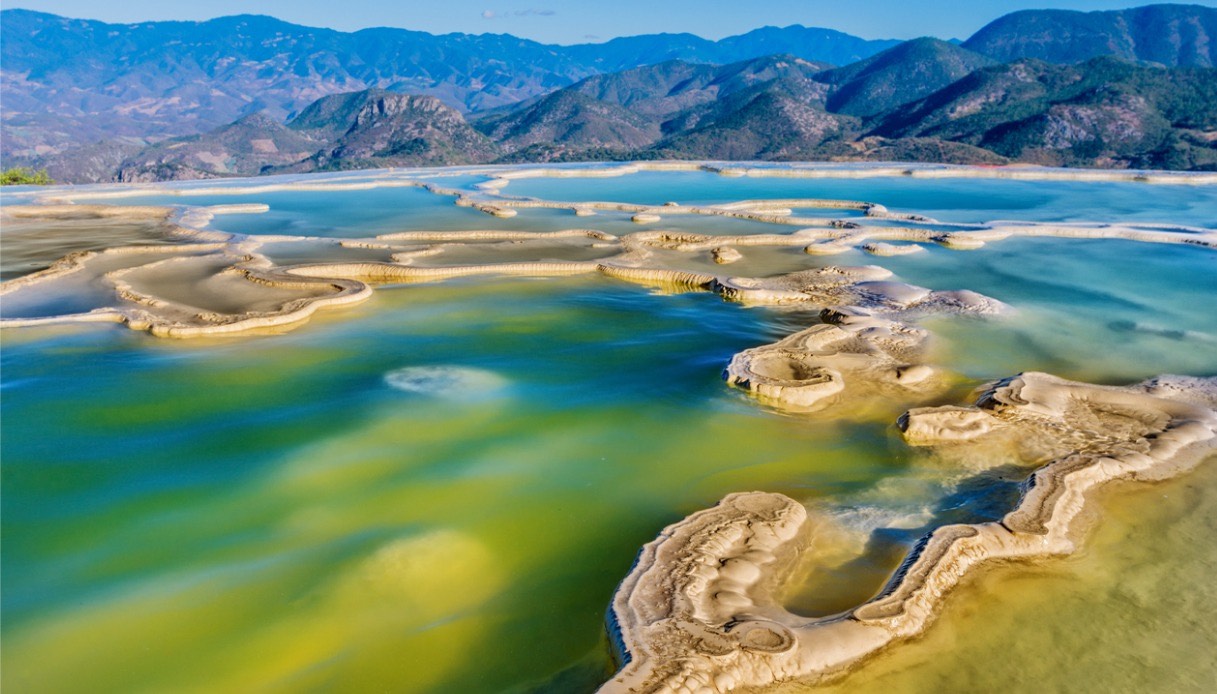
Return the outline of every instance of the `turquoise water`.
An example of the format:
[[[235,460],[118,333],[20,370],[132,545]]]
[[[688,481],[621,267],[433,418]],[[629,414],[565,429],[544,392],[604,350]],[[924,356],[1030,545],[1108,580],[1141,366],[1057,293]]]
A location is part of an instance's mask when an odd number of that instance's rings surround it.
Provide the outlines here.
[[[991,379],[1034,368],[1089,382],[1119,383],[1140,380],[1160,373],[1211,374],[1217,364],[1217,313],[1205,304],[1205,297],[1217,296],[1217,254],[1188,246],[1147,244],[1118,240],[1063,241],[1046,237],[997,241],[975,251],[953,251],[931,245],[918,255],[877,259],[857,251],[831,257],[840,264],[880,263],[906,282],[943,289],[971,289],[1011,305],[1016,311],[1003,320],[979,321],[969,318],[930,318],[924,324],[934,332],[939,363],[948,364],[976,379]],[[1075,249],[1080,258],[1061,248]]]
[[[644,204],[661,204],[669,200],[691,205],[744,199],[821,198],[877,202],[894,211],[922,214],[948,222],[969,223],[1011,219],[1034,221],[1163,222],[1212,228],[1217,226],[1217,216],[1212,191],[1189,186],[1151,186],[1125,182],[1019,181],[956,178],[922,179],[901,177],[850,179],[814,179],[753,177],[731,178],[707,172],[680,173],[645,172],[614,179],[574,178],[538,178],[513,181],[501,191],[505,194],[559,200],[608,199]]]
[[[453,197],[411,187],[387,187],[343,192],[292,189],[251,195],[228,193],[182,196],[160,194],[122,198],[111,202],[127,205],[229,205],[255,202],[267,204],[270,209],[264,213],[227,214],[216,217],[209,227],[224,231],[258,236],[273,235],[323,236],[337,238],[362,238],[403,231],[488,229],[528,231],[551,231],[590,227],[620,235],[646,228],[630,221],[631,213],[606,211],[589,218],[578,217],[568,210],[522,209],[516,218],[499,219],[472,208],[455,206]],[[661,226],[705,233],[733,234],[773,232],[773,225],[706,217],[671,216],[664,219]],[[436,183],[446,187],[451,182],[441,177]],[[852,216],[852,212],[844,210],[842,216]],[[83,197],[81,202],[92,202],[91,198]]]
[[[811,325],[816,311],[743,308],[708,294],[663,294],[598,276],[561,279],[476,279],[382,288],[366,304],[326,312],[287,335],[166,342],[112,325],[5,330],[1,354],[3,687],[7,691],[592,691],[613,669],[603,635],[604,609],[640,547],[665,526],[735,490],[779,491],[840,514],[843,522],[916,527],[961,478],[904,448],[893,421],[907,403],[889,402],[864,419],[840,420],[777,413],[722,385],[719,372],[734,353]],[[1010,568],[959,596],[924,644],[883,657],[842,684],[854,691],[984,690],[1111,691],[1129,686],[1186,692],[1214,679],[1211,574],[1216,562],[1217,488],[1207,472],[1165,486],[1111,495],[1114,519],[1081,556],[1043,568]],[[902,258],[752,252],[730,271],[767,274],[824,264],[883,264],[904,280],[938,289],[972,288],[1016,307],[1007,319],[931,318],[934,360],[957,373],[952,402],[986,379],[1034,369],[1094,382],[1126,382],[1159,373],[1217,374],[1217,316],[1206,300],[1217,293],[1217,256],[1203,248],[1113,241],[1009,239],[969,253],[938,248]],[[506,192],[564,199],[715,202],[751,197],[831,196],[864,199],[958,221],[1003,218],[1092,220],[1131,207],[1138,219],[1209,225],[1217,218],[1217,193],[1208,188],[986,181],[733,179],[685,173],[588,180],[516,181]],[[407,228],[547,228],[552,225],[635,228],[622,219],[530,211],[506,221],[452,206],[450,199],[407,188],[341,193],[290,192],[174,200],[187,203],[266,202],[272,213],[217,217],[215,226],[235,231],[359,236]],[[792,594],[794,609],[832,612],[877,589],[898,555],[849,574],[838,593]],[[1101,668],[1063,658],[1097,639],[1145,667]],[[733,230],[774,230],[751,223],[694,218],[679,223]]]

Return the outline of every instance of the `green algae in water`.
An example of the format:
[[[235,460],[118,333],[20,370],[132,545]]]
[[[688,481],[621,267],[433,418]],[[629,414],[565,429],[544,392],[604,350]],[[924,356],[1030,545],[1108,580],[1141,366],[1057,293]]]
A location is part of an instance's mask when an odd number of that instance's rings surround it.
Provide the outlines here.
[[[200,344],[154,342],[133,334],[89,331],[5,350],[5,420],[24,423],[6,432],[5,551],[6,677],[46,691],[84,688],[174,688],[202,678],[221,688],[321,686],[335,678],[351,686],[494,691],[507,682],[544,678],[599,648],[604,606],[638,548],[660,526],[731,491],[744,480],[805,495],[818,478],[863,486],[874,474],[837,472],[851,463],[848,448],[790,418],[768,416],[718,380],[721,363],[765,332],[760,312],[743,311],[710,295],[658,296],[607,281],[456,283],[380,293],[372,304],[286,336]],[[492,392],[473,399],[403,391],[384,379],[404,368],[453,365],[495,375]],[[91,609],[60,611],[83,602]]]
[[[1212,655],[1217,647],[1217,628],[1211,614],[1217,595],[1211,578],[1217,563],[1211,540],[1217,525],[1217,459],[1212,459],[1187,476],[1147,487],[1125,483],[1099,494],[1104,520],[1076,555],[1035,566],[1005,565],[965,581],[948,599],[943,613],[924,636],[877,658],[840,682],[819,690],[830,693],[850,692],[1000,691],[1021,692],[1212,692],[1215,676]],[[776,690],[789,694],[802,689],[784,686]]]
[[[855,528],[918,527],[959,481],[959,474],[910,455],[891,424],[902,403],[874,420],[849,422],[781,415],[722,385],[718,374],[733,354],[806,326],[812,314],[732,306],[709,294],[660,295],[599,277],[552,280],[470,280],[380,290],[363,306],[323,313],[297,332],[271,337],[165,342],[114,327],[6,331],[3,355],[3,684],[17,691],[250,690],[589,691],[613,670],[602,635],[604,610],[639,549],[663,527],[735,490],[776,490],[836,512]],[[1217,553],[1206,539],[1217,494],[1210,468],[1168,484],[1104,495],[1107,522],[1079,557],[982,576],[947,600],[947,612],[925,639],[877,660],[841,684],[855,691],[1014,688],[1111,690],[1129,686],[1181,690],[1213,680],[1212,590],[1205,587]],[[832,257],[832,263],[881,263],[904,280],[939,289],[970,288],[1011,303],[1019,312],[1006,320],[934,319],[934,361],[961,373],[958,397],[982,380],[1034,368],[1093,382],[1126,382],[1162,372],[1217,373],[1216,319],[1198,299],[1217,290],[1211,250],[1113,241],[1009,239],[966,254],[938,248],[907,258]],[[899,557],[898,552],[837,570],[859,595],[876,589]],[[283,213],[319,228],[341,226],[343,193],[325,193],[326,209]],[[1082,196],[1087,187],[986,181],[1011,196]],[[791,605],[813,614],[848,606],[857,595],[792,594]],[[759,180],[742,197],[786,197],[791,182]],[[619,199],[626,177],[593,182],[588,199]],[[1211,190],[1179,192],[1198,216],[1217,207]],[[478,215],[476,228],[529,228],[532,210],[510,221]],[[646,183],[672,181],[670,200],[701,181],[681,174]],[[1113,657],[1086,650],[1095,641],[1127,656],[1115,667]],[[913,197],[941,182],[901,180]],[[879,191],[855,190],[850,196],[891,204]],[[1009,667],[977,666],[1001,657]]]

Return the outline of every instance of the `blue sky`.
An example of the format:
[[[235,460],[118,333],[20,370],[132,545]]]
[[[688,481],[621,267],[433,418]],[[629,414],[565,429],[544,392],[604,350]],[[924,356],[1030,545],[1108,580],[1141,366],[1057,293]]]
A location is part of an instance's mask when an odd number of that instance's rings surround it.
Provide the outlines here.
[[[210,0],[109,0],[4,0],[3,8],[28,8],[74,17],[124,23],[165,19],[198,20],[239,13],[269,14],[294,23],[349,31],[374,26],[392,26],[431,32],[508,33],[545,42],[566,44],[602,41],[618,36],[660,32],[688,32],[715,39],[767,25],[799,24],[826,27],[868,38],[911,38],[924,35],[964,38],[1002,14],[1019,9],[1046,8],[1085,10],[1117,9],[1149,3],[1132,0],[1079,0],[1067,3],[1048,0],[513,0]],[[1217,8],[1217,0],[1202,0],[1195,3]]]

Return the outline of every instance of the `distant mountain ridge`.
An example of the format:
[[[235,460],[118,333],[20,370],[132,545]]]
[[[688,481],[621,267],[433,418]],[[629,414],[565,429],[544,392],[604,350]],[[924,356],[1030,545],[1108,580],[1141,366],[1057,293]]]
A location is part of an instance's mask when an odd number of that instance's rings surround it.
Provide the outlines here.
[[[410,95],[373,89],[321,97],[286,125],[258,112],[200,135],[175,138],[153,145],[117,164],[114,179],[127,182],[210,178],[220,176],[248,176],[271,172],[305,172],[324,169],[342,169],[410,165],[447,165],[486,162],[499,156],[501,147],[471,127],[459,113],[432,96]]]
[[[439,165],[477,163],[492,160],[497,154],[497,145],[471,127],[459,113],[433,96],[408,95],[376,90],[370,90],[354,94],[357,108],[350,120],[350,125],[338,138],[333,148],[316,156],[315,161],[303,164],[304,171],[314,168],[364,168],[368,162],[375,166],[400,164],[421,165]],[[309,111],[330,101],[341,100],[346,105],[353,100],[343,95],[324,97],[300,115],[307,116]],[[292,122],[291,127],[300,129],[308,125],[307,119],[301,118]]]
[[[532,146],[555,146],[562,149],[598,147],[622,149],[635,149],[650,146],[665,136],[692,128],[743,93],[748,93],[761,85],[798,84],[799,97],[822,105],[828,87],[814,80],[827,66],[788,55],[776,55],[720,66],[673,61],[592,77],[502,115],[479,120],[475,127],[501,142],[509,153]],[[578,104],[577,114],[568,107]]]
[[[1210,36],[1217,10],[1198,6],[1160,5],[1115,12],[1025,11],[998,19],[964,42],[922,38],[904,42],[868,42],[828,30],[770,27],[714,42],[684,33],[629,37],[594,46],[549,47],[503,35],[444,35],[379,28],[351,34],[298,27],[265,17],[233,17],[199,23],[102,24],[16,10],[3,11],[3,146],[6,162],[47,166],[59,180],[154,180],[382,166],[655,158],[758,159],[896,159],[983,163],[1018,161],[1079,166],[1217,168],[1217,79]],[[787,51],[726,62],[734,54],[785,47],[806,38],[802,51],[854,56],[881,43],[894,45],[840,67]],[[496,59],[503,49],[522,57],[519,65]],[[211,127],[203,124],[230,110],[239,114]],[[1098,51],[1101,56],[1073,66],[1070,59]],[[15,30],[11,17],[26,21],[27,35]],[[151,41],[153,36],[176,37],[165,46]]]
[[[1030,60],[980,67],[953,81],[950,73],[971,57],[963,49],[917,40],[875,56],[864,69],[846,73],[781,54],[725,66],[697,65],[676,61],[590,78],[505,112],[488,115],[471,123],[432,97],[410,96],[375,90],[323,97],[286,125],[250,116],[207,134],[163,142],[122,163],[119,180],[148,180],[376,166],[630,159],[839,160],[895,158],[937,162],[998,164],[1017,161],[1053,165],[1193,169],[1217,169],[1217,69],[1146,67],[1108,56],[1070,67]],[[899,75],[937,75],[947,84],[927,95],[931,80],[918,78],[894,93],[887,72]],[[832,103],[844,92],[860,115],[834,110]],[[293,142],[311,141],[315,154],[287,156]],[[250,125],[265,127],[262,133],[248,132]],[[234,131],[245,139],[233,145]]]
[[[325,141],[292,129],[262,113],[254,113],[203,135],[169,139],[146,148],[114,164],[114,178],[119,181],[146,181],[172,179],[190,179],[224,175],[257,175],[268,169],[296,164],[317,152]]]
[[[793,25],[785,27],[767,26],[714,42],[691,34],[659,34],[616,38],[602,44],[585,44],[568,47],[569,54],[586,64],[595,66],[600,73],[616,72],[634,67],[674,60],[713,64],[728,64],[766,55],[786,54],[812,61],[838,65],[852,63],[901,43],[893,39],[868,40],[830,29]]]
[[[593,45],[569,46],[548,45],[503,34],[433,34],[392,28],[367,29],[351,33],[295,25],[265,16],[243,15],[198,22],[157,22],[110,24],[18,9],[0,11],[0,97],[3,101],[3,156],[29,157],[116,136],[159,137],[200,133],[258,111],[283,120],[324,95],[375,88],[430,95],[461,111],[477,111],[511,104],[552,91],[589,76],[671,59],[691,59],[700,62],[732,62],[774,53],[779,45],[809,60],[852,60],[882,51],[899,41],[866,40],[829,30],[799,27],[765,28],[715,42],[689,35],[636,36]]]
[[[1217,69],[1195,67],[1168,69],[1140,66],[1107,55],[1079,65],[1055,65],[1032,59],[980,69],[934,94],[874,119],[870,133],[892,139],[931,138],[976,146],[1013,160],[1049,165],[1192,169],[1217,169]]]
[[[850,115],[865,116],[884,111],[917,98],[926,96],[982,67],[994,64],[992,59],[947,42],[927,37],[908,41],[877,55],[826,73],[823,80],[837,87],[827,104],[829,110]]]
[[[1075,63],[1106,55],[1169,66],[1217,67],[1217,9],[1196,5],[1160,4],[1123,10],[1087,12],[1064,10],[1025,10],[1006,15],[987,25],[963,43],[963,47],[1002,62],[1031,58],[1053,63]]]

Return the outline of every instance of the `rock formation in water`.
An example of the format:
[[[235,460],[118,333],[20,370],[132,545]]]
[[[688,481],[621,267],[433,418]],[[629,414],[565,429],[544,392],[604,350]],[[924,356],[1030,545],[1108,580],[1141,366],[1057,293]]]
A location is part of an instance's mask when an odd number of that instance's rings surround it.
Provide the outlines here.
[[[839,310],[825,309],[821,314],[825,322],[794,334],[776,343],[743,351],[734,357],[723,373],[727,383],[749,390],[763,402],[788,411],[809,412],[825,409],[845,398],[857,399],[898,393],[902,396],[922,397],[941,391],[945,384],[937,370],[920,362],[922,347],[927,335],[925,331],[906,324],[871,316],[862,310],[853,307]]]
[[[700,271],[684,260],[709,251],[718,263],[741,260],[740,247],[802,247],[811,254],[836,254],[856,248],[878,255],[906,253],[930,243],[961,251],[1016,236],[1108,238],[1217,247],[1217,232],[1203,229],[1109,224],[948,224],[867,201],[811,199],[748,200],[712,205],[644,205],[616,202],[560,202],[510,197],[503,192],[512,180],[536,176],[614,176],[646,171],[711,171],[727,176],[921,175],[1122,180],[1131,176],[1120,172],[1000,171],[954,167],[827,169],[809,167],[738,169],[684,163],[633,165],[593,169],[488,169],[489,180],[470,190],[450,188],[406,174],[381,174],[366,180],[325,179],[239,187],[169,188],[127,188],[85,192],[56,188],[17,195],[40,204],[5,206],[7,257],[24,253],[13,225],[81,226],[67,247],[81,249],[41,271],[0,284],[0,326],[12,327],[60,322],[118,322],[162,336],[180,337],[287,329],[306,320],[319,308],[357,303],[370,296],[373,284],[431,281],[474,275],[556,276],[597,273],[625,281],[675,290],[713,291],[730,301],[759,305],[804,305],[819,308],[855,307],[881,320],[944,312],[997,313],[1001,303],[968,291],[934,291],[892,281],[890,272],[878,266],[827,266],[770,277],[731,276]],[[254,194],[287,190],[320,191],[360,190],[379,187],[418,187],[499,218],[534,208],[566,210],[580,217],[594,211],[656,221],[671,215],[720,217],[773,225],[792,232],[722,236],[655,230],[616,236],[591,228],[556,232],[475,231],[390,233],[367,239],[229,234],[206,228],[215,215],[266,212],[265,204],[162,208],[72,204],[76,197],[119,200],[134,195]],[[105,219],[107,224],[157,223],[111,247],[100,236],[81,246],[71,246]],[[757,367],[750,370],[742,356],[736,381],[769,392],[778,362],[757,352]],[[281,263],[271,261],[274,249],[293,244],[313,246],[313,262]],[[1207,175],[1136,175],[1147,182],[1190,185],[1209,181]],[[888,354],[907,388],[922,378],[923,370]],[[797,210],[838,210],[866,216],[866,225],[851,217],[799,216]],[[73,296],[71,312],[44,297],[61,293]],[[804,358],[791,359],[786,366],[799,371],[815,367]],[[835,362],[857,358],[859,347],[844,348]],[[454,254],[474,261],[444,262]],[[878,335],[874,326],[855,335]],[[860,325],[858,314],[845,323]]]
[[[900,420],[907,440],[914,445],[944,447],[995,444],[1033,449],[1045,461],[1027,476],[1019,503],[998,522],[939,526],[918,542],[880,594],[854,609],[820,619],[803,618],[782,608],[778,595],[801,554],[817,551],[805,507],[784,495],[758,492],[736,494],[669,527],[644,549],[612,601],[608,629],[624,667],[600,690],[606,692],[749,691],[785,682],[818,683],[835,677],[894,642],[917,635],[930,626],[952,588],[979,566],[997,559],[1024,559],[1072,553],[1083,529],[1091,490],[1117,479],[1156,480],[1180,473],[1217,449],[1217,380],[1165,376],[1124,388],[1087,385],[1037,373],[1026,373],[991,385],[971,407],[914,408]]]
[[[364,284],[340,279],[312,279],[282,275],[269,260],[223,234],[163,221],[157,245],[148,245],[149,239],[140,239],[141,243],[73,252],[42,270],[5,282],[0,288],[5,304],[1,327],[15,327],[62,322],[116,322],[163,337],[189,337],[266,330],[301,323],[322,307],[356,303],[369,297],[372,290]],[[3,210],[7,218],[75,223],[81,235],[92,234],[97,219],[141,220],[146,219],[168,220],[173,214],[169,208],[74,206],[25,206]],[[58,292],[74,293],[74,306],[89,308],[66,314],[54,314]],[[51,314],[42,315],[39,303],[49,297]],[[205,223],[211,215],[206,213],[194,222]],[[217,208],[210,213],[229,211]]]

